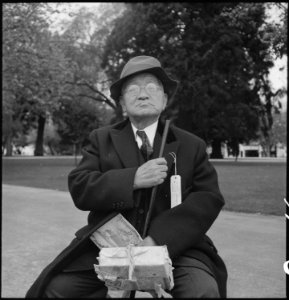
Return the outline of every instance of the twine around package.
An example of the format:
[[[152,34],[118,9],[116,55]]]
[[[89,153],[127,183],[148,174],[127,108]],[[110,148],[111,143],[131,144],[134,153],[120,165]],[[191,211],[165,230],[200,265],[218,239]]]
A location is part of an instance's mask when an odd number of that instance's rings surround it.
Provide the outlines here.
[[[171,290],[174,286],[172,270],[173,270],[171,259],[170,260],[166,246],[140,247],[130,245],[126,247],[102,248],[99,254],[98,260],[99,264],[94,264],[94,267],[99,279],[105,281],[106,285],[112,290],[122,290],[126,291],[135,290],[156,290],[156,285],[165,290]]]

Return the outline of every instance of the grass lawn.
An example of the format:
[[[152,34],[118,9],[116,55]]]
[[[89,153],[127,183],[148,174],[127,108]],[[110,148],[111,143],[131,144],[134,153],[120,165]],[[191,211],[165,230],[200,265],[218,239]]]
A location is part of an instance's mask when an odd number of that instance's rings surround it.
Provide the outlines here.
[[[224,209],[231,211],[247,212],[278,215],[284,215],[286,210],[286,206],[283,199],[286,197],[286,162],[266,162],[262,161],[252,162],[240,161],[236,162],[232,161],[214,161],[213,164],[218,172],[220,188],[224,196],[226,204]]]
[[[246,161],[236,161],[219,160],[212,162],[216,169],[218,174],[220,187],[226,201],[225,210],[278,215],[284,215],[285,211],[285,204],[283,200],[286,195],[286,162],[257,161],[252,162]],[[51,189],[63,191],[68,191],[67,182],[67,175],[75,166],[73,157],[40,158],[26,157],[24,158],[19,157],[15,158],[2,158],[2,182],[8,184]]]

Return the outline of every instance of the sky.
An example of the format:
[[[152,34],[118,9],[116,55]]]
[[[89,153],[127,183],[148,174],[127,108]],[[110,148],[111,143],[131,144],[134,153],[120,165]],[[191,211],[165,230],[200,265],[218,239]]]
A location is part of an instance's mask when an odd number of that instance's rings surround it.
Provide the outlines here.
[[[286,87],[287,88],[288,81],[287,74],[287,56],[285,56],[281,59],[277,59],[274,66],[270,71],[269,78],[272,84],[273,89],[273,93],[274,92],[280,88]],[[282,111],[286,111],[287,109],[287,95],[286,95],[281,99],[282,107]]]
[[[287,87],[287,56],[283,56],[283,59],[276,59],[274,67],[270,71],[269,76],[269,80],[271,81],[274,93],[278,88]],[[60,12],[65,9],[69,12],[76,12],[82,7],[90,8],[91,9],[96,10],[101,3],[99,2],[63,2],[58,8]],[[278,23],[279,16],[279,12],[277,8],[273,7],[272,9],[268,10],[268,20]],[[68,20],[71,18],[67,17],[67,13],[63,12],[64,13],[55,14],[55,25],[61,20]],[[281,99],[282,105],[282,110],[287,110],[287,94]],[[286,2],[283,3],[286,4]]]

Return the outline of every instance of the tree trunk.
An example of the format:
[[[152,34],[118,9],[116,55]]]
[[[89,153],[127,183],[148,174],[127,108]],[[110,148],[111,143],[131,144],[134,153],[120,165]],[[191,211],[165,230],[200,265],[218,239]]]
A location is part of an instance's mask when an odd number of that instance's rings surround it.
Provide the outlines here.
[[[10,133],[6,136],[5,145],[6,151],[6,155],[4,156],[12,156],[12,149],[13,151],[12,142],[12,133]]]
[[[212,152],[210,158],[220,159],[224,158],[223,157],[221,150],[221,140],[217,139],[215,139],[214,141],[213,139],[212,146]]]
[[[55,151],[54,150],[51,142],[48,142],[47,144],[50,150],[51,154],[51,155],[55,155]]]
[[[43,156],[43,143],[44,131],[46,118],[41,115],[39,115],[38,122],[37,136],[35,146],[34,156]]]
[[[232,144],[232,151],[235,158],[235,161],[237,161],[239,154],[240,150],[239,152],[239,140],[237,139],[233,139]]]
[[[12,115],[10,114],[5,114],[5,113],[2,115],[4,123],[2,123],[3,128],[2,131],[4,134],[5,139],[4,142],[4,146],[6,150],[6,156],[12,156],[13,152],[12,139],[13,139],[12,132],[12,122],[13,124]]]
[[[73,146],[74,152],[73,150],[74,154],[74,162],[76,167],[77,165],[77,143],[75,142],[74,141]]]

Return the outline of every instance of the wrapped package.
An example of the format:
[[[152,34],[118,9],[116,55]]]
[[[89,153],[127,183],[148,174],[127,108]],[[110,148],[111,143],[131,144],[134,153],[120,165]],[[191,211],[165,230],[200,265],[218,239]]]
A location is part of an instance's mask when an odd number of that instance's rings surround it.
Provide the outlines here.
[[[94,266],[99,278],[104,281],[110,289],[133,290],[154,290],[157,285],[166,290],[171,290],[173,287],[172,263],[169,257],[166,246],[138,247],[130,245],[126,247],[120,247],[102,248],[99,254],[98,260],[99,264]]]

